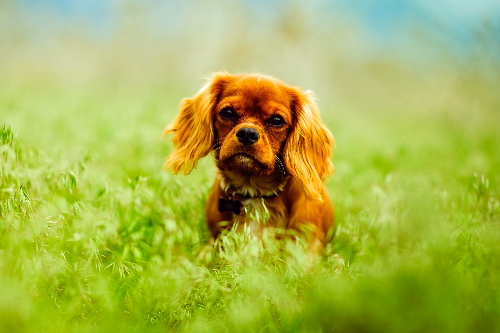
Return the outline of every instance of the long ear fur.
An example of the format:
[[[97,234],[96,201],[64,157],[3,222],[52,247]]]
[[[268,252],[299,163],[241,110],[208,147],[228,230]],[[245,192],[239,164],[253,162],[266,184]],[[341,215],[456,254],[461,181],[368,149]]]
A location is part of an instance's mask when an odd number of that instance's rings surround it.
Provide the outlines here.
[[[321,120],[318,107],[313,98],[312,92],[308,91],[305,93],[294,89],[295,101],[294,107],[295,111],[295,123],[286,143],[283,155],[288,171],[292,176],[300,181],[303,185],[307,196],[321,203],[323,202],[321,193],[325,179],[333,174],[334,168],[330,158],[332,146],[334,143],[334,139],[332,135]]]
[[[171,169],[175,175],[182,171],[186,175],[190,173],[196,165],[198,160],[208,154],[212,148],[214,139],[213,120],[213,109],[215,105],[219,94],[231,76],[223,71],[212,75],[207,84],[195,95],[191,98],[186,98],[181,101],[179,114],[165,129],[163,133],[163,137],[170,133],[174,133],[172,140],[176,149],[168,158],[164,166],[164,170]]]

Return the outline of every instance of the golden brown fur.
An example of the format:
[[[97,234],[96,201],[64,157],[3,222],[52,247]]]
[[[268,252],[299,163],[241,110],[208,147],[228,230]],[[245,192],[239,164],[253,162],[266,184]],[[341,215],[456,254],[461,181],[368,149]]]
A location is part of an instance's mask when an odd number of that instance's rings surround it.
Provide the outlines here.
[[[332,136],[323,123],[311,94],[289,86],[271,77],[258,74],[236,75],[220,72],[213,75],[207,84],[196,95],[181,102],[179,114],[165,130],[164,136],[172,132],[175,151],[167,159],[164,168],[170,169],[176,174],[180,172],[190,173],[199,159],[213,151],[218,171],[209,195],[206,210],[207,225],[213,237],[218,237],[221,228],[231,226],[236,223],[249,226],[257,233],[264,228],[278,228],[284,230],[306,231],[310,238],[310,251],[319,252],[334,219],[333,208],[323,184],[327,176],[333,174],[333,166],[330,160],[331,148],[334,142]],[[242,203],[244,207],[239,215],[230,211],[219,212],[219,199],[231,200],[231,195]],[[262,209],[263,200],[270,213],[269,221],[265,226],[257,221],[250,221],[250,216]]]

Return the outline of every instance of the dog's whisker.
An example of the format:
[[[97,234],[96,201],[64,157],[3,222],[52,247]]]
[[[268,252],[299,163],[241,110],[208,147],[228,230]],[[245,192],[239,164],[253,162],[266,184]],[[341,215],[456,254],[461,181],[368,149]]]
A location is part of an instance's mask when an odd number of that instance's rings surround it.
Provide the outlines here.
[[[212,146],[210,150],[213,150],[220,149],[220,144],[218,140],[216,140]]]
[[[215,157],[216,156],[220,153],[221,148],[220,144],[218,140],[214,140],[214,143],[210,149],[212,151],[215,153]]]
[[[282,176],[282,180],[283,180],[285,175],[286,175],[286,172],[282,162],[278,156],[276,155],[275,154],[275,159],[280,170]]]
[[[280,168],[281,173],[284,173],[284,170],[283,165],[281,161],[277,155],[275,155],[275,159],[277,163],[279,168]]]

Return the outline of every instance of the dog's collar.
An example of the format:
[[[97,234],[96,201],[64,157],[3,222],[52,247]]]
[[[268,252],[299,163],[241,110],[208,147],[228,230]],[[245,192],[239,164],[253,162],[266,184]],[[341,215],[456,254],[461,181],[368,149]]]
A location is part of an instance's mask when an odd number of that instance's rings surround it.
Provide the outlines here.
[[[231,186],[226,189],[225,190],[226,195],[233,198],[233,200],[241,200],[256,199],[261,198],[265,199],[269,199],[277,197],[279,193],[275,193],[272,195],[264,195],[260,194],[253,196],[249,194],[244,194],[238,193],[237,189]]]
[[[237,191],[234,187],[230,187],[226,189],[225,188],[225,192],[228,198],[228,199],[222,198],[224,197],[219,198],[219,202],[218,209],[220,213],[227,212],[231,212],[238,216],[241,212],[242,202],[243,200],[263,198],[261,199],[271,199],[277,197],[278,195],[277,193],[269,196],[263,195],[260,194],[256,196],[252,196],[248,194],[244,195],[237,192]]]

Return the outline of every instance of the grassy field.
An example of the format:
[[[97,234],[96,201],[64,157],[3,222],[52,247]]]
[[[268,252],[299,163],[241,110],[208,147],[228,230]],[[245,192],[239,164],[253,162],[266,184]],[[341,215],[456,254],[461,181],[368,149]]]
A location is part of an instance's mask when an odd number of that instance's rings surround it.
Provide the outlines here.
[[[321,260],[309,269],[300,243],[277,244],[270,240],[259,241],[244,234],[230,234],[223,240],[224,250],[208,247],[208,232],[204,223],[204,205],[214,171],[210,157],[202,161],[196,171],[187,177],[170,175],[162,171],[162,162],[172,147],[161,140],[162,128],[174,115],[181,94],[173,89],[143,90],[47,87],[25,84],[4,89],[0,97],[1,115],[9,121],[1,128],[0,217],[0,331],[125,331],[280,331],[487,332],[500,331],[500,201],[498,187],[500,180],[500,138],[497,106],[484,96],[493,96],[493,87],[451,95],[455,113],[426,101],[427,109],[394,107],[386,109],[320,103],[327,124],[336,136],[337,148],[333,156],[337,173],[327,185],[336,207],[338,227],[332,244],[328,246]],[[471,104],[475,105],[475,112],[468,112]]]
[[[233,30],[232,40],[218,44],[212,38],[203,45],[203,36],[189,32],[164,43],[133,37],[129,45],[124,39],[133,29],[122,31],[114,42],[89,43],[66,35],[44,48],[28,39],[21,28],[0,44],[0,233],[0,332],[165,332],[500,332],[500,65],[491,59],[479,58],[461,62],[446,54],[428,66],[397,60],[388,52],[372,59],[354,58],[371,47],[348,49],[355,38],[341,30],[348,40],[331,38],[325,43],[330,26],[316,30],[317,15],[310,15],[311,21],[298,20],[296,11],[277,29],[246,35],[245,25]],[[163,162],[173,147],[162,139],[162,129],[175,115],[180,99],[194,94],[202,85],[201,76],[223,69],[238,72],[261,71],[316,92],[322,116],[335,137],[337,146],[332,157],[337,172],[326,186],[336,207],[337,231],[320,260],[310,266],[300,242],[279,242],[231,232],[213,247],[204,220],[205,201],[215,173],[211,157],[204,158],[190,176],[174,176],[162,171]],[[0,12],[0,26],[11,28],[21,21]],[[198,59],[194,49],[200,45],[206,47]],[[245,21],[244,11],[235,20]]]

